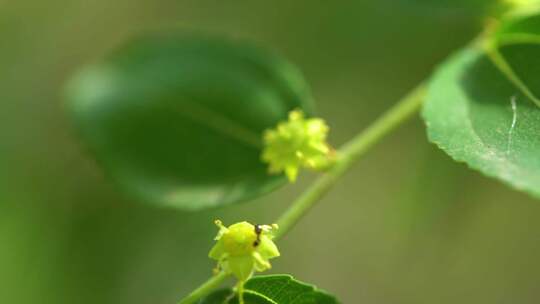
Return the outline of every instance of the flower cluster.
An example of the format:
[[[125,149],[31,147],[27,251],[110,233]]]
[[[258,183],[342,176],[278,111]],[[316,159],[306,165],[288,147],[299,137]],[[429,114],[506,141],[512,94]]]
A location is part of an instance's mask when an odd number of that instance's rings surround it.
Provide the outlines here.
[[[278,228],[276,224],[272,225],[253,225],[247,222],[240,222],[227,227],[224,226],[220,220],[214,221],[219,228],[218,235],[214,238],[217,242],[213,247],[209,253],[209,257],[218,261],[218,269],[233,274],[241,283],[250,278],[255,271],[262,272],[272,267],[268,260],[280,256],[280,254],[277,247],[272,240],[274,236],[272,232]]]
[[[262,160],[269,164],[269,172],[275,174],[284,172],[290,181],[295,182],[300,168],[308,168],[316,170],[322,170],[327,168],[332,162],[332,150],[326,141],[329,128],[323,119],[313,118],[306,119],[303,112],[299,110],[290,111],[288,121],[280,122],[275,129],[270,129],[265,132],[264,137],[264,141],[265,147],[262,153]]]

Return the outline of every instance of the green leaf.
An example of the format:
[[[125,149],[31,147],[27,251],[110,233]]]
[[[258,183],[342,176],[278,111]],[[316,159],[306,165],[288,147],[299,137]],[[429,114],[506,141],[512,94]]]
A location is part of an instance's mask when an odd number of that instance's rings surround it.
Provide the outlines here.
[[[266,276],[258,276],[251,279],[245,284],[244,299],[246,304],[334,304],[339,303],[334,297],[310,285],[301,282],[288,275],[270,275]],[[238,300],[232,289],[223,289],[215,292],[199,302],[199,304],[238,304]]]
[[[147,36],[133,41],[104,60],[81,71],[67,86],[67,96],[70,113],[85,144],[115,183],[128,194],[144,202],[193,210],[247,200],[270,191],[285,183],[283,176],[270,176],[260,158],[263,131],[286,119],[289,111],[298,108],[309,114],[313,113],[309,90],[298,70],[277,56],[243,43],[175,34]]]
[[[530,11],[524,13],[512,14],[505,17],[483,48],[473,46],[458,53],[441,66],[430,81],[426,100],[423,111],[423,116],[428,128],[428,138],[456,160],[467,163],[470,167],[492,177],[498,178],[517,189],[528,192],[536,197],[540,197],[540,30],[540,15],[538,10]]]
[[[540,109],[496,67],[490,59],[482,50],[471,48],[462,51],[448,60],[436,73],[429,84],[428,93],[422,114],[427,125],[429,139],[456,160],[467,164],[471,167],[489,176],[497,178],[520,190],[526,191],[535,196],[540,198]],[[534,65],[540,62],[533,60]]]

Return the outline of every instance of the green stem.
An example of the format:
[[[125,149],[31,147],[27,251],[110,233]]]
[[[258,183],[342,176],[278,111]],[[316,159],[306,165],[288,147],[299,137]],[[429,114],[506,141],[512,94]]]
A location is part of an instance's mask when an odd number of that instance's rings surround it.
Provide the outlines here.
[[[239,281],[237,284],[237,291],[239,302],[239,304],[244,304],[244,281]]]
[[[196,289],[189,294],[188,296],[181,300],[178,304],[191,304],[204,297],[221,285],[228,275],[224,272],[220,272],[212,277]]]
[[[421,84],[407,95],[366,129],[355,137],[341,148],[338,154],[338,159],[332,168],[321,177],[295,201],[277,221],[280,228],[277,232],[276,238],[279,238],[286,234],[331,188],[335,183],[363,154],[397,127],[418,112],[424,99],[425,91],[425,86]],[[208,294],[223,282],[227,275],[221,272],[207,281],[178,304],[191,304]]]

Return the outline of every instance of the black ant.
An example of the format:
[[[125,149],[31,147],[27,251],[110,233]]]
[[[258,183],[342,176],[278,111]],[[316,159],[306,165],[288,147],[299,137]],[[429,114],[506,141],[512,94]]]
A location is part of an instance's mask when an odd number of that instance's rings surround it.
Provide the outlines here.
[[[255,224],[257,225],[254,225],[255,232],[257,236],[257,239],[254,241],[253,246],[256,247],[260,244],[260,237],[262,232],[262,228],[261,225]]]

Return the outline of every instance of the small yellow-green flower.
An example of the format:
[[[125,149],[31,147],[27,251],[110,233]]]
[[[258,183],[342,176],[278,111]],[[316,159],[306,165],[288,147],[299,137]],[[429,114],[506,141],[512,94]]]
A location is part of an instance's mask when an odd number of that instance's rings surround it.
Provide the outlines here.
[[[240,222],[227,227],[224,226],[221,221],[216,220],[216,224],[219,228],[218,235],[214,238],[217,242],[209,253],[209,257],[218,261],[218,268],[228,273],[233,274],[241,283],[250,278],[254,271],[262,272],[272,267],[268,260],[280,256],[280,254],[277,247],[272,240],[274,236],[273,231],[277,229],[277,225],[253,225],[247,222]]]
[[[269,172],[275,174],[284,172],[292,183],[295,181],[300,168],[308,168],[316,170],[326,169],[331,163],[332,151],[326,140],[329,128],[323,119],[313,118],[306,119],[303,112],[299,110],[290,111],[288,121],[280,122],[275,129],[266,130],[264,134],[264,142],[265,146],[262,155],[262,161],[269,163]]]

